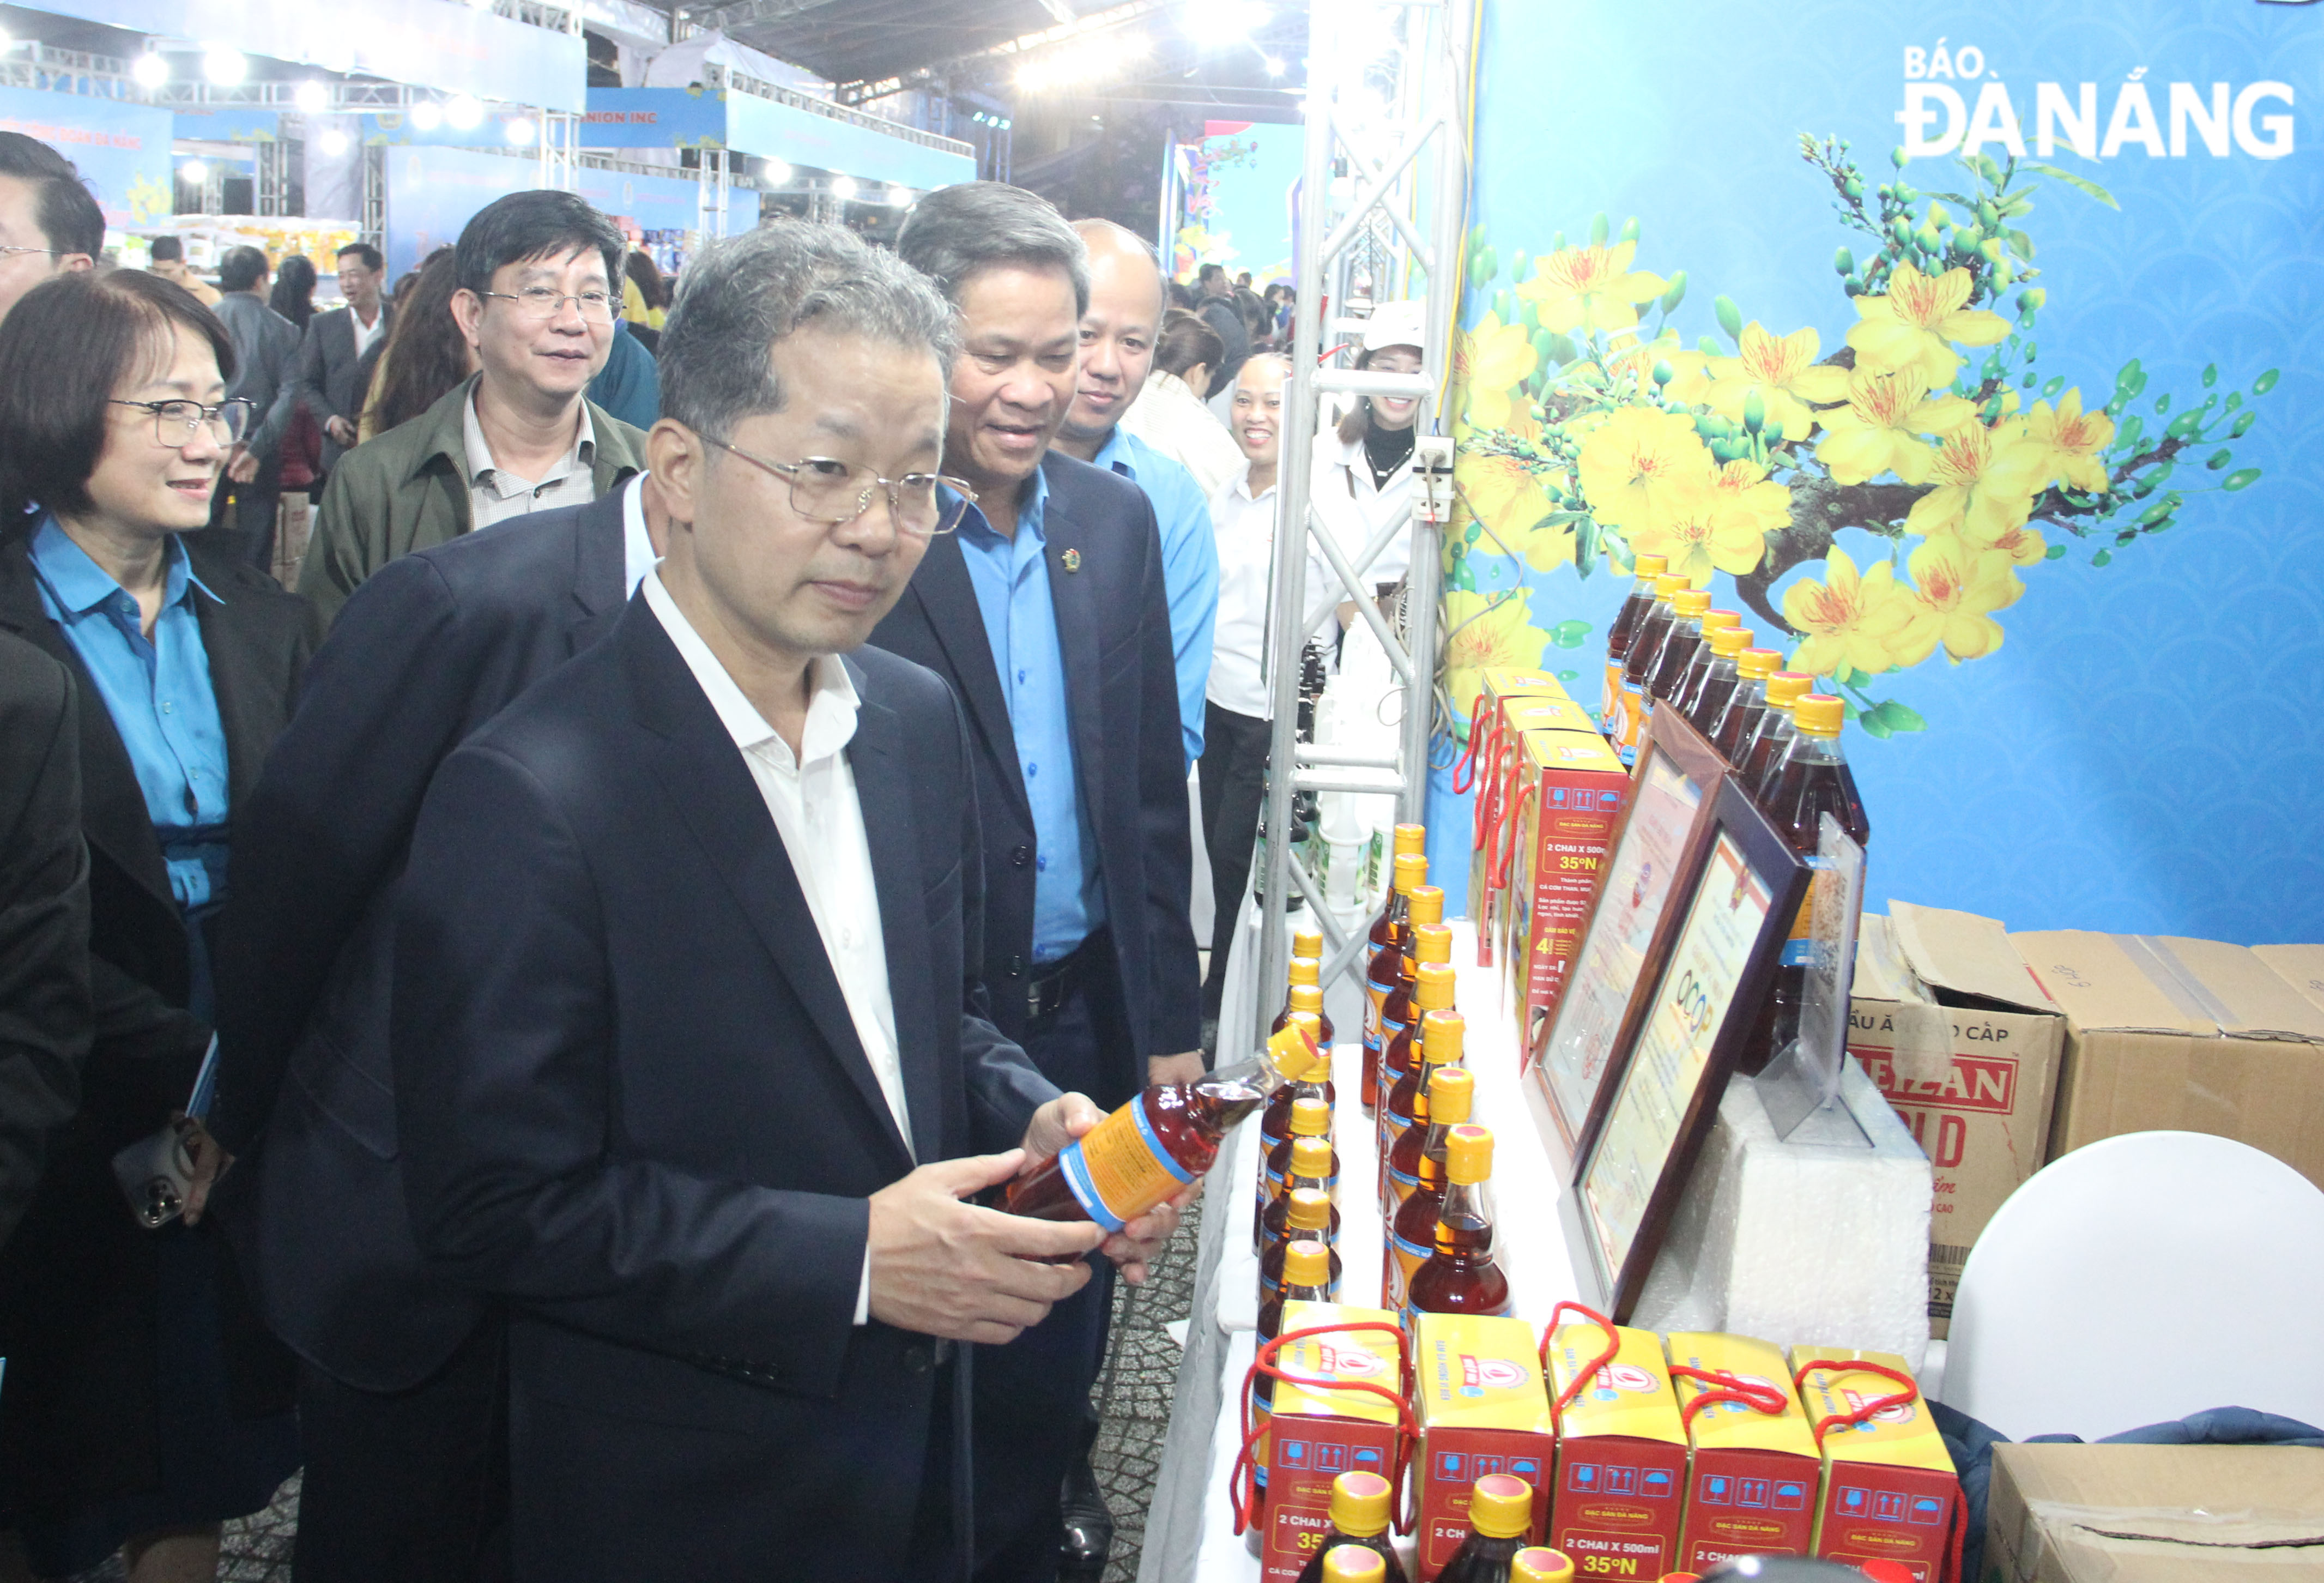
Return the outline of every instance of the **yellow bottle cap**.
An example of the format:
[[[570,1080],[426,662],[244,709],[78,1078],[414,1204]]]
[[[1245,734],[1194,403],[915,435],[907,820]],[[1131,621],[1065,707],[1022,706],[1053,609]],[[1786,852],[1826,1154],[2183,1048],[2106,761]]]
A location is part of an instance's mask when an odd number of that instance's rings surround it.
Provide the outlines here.
[[[1473,1096],[1473,1077],[1467,1069],[1456,1066],[1443,1066],[1436,1069],[1430,1078],[1428,1092],[1431,1119],[1434,1122],[1449,1125],[1465,1123],[1470,1116]]]
[[[1311,978],[1304,983],[1295,977],[1288,992],[1289,1005],[1295,1014],[1302,1011],[1320,1014],[1323,1008],[1323,993],[1320,986]],[[1312,962],[1307,964],[1312,975],[1314,966]]]
[[[1715,631],[1739,626],[1740,617],[1738,612],[1712,609],[1706,609],[1702,617],[1703,630],[1707,635]]]
[[[1283,1273],[1283,1287],[1323,1288],[1328,1285],[1330,1251],[1324,1243],[1310,1239],[1296,1239],[1286,1244]]]
[[[1524,1535],[1531,1524],[1534,1492],[1525,1480],[1510,1475],[1492,1475],[1477,1480],[1473,1486],[1470,1512],[1471,1525],[1477,1533],[1488,1538],[1510,1538]]]
[[[1300,930],[1293,933],[1293,958],[1321,958],[1323,949],[1323,935],[1320,930]]]
[[[1450,960],[1452,936],[1452,928],[1440,922],[1429,921],[1414,924],[1416,964],[1448,964]]]
[[[1297,1098],[1291,1106],[1290,1135],[1296,1137],[1325,1137],[1330,1134],[1331,1108],[1322,1097],[1310,1096]]]
[[[1448,1009],[1433,1008],[1425,1011],[1422,1018],[1421,1033],[1425,1063],[1442,1066],[1458,1062],[1462,1056],[1466,1020],[1458,1013]]]
[[[1545,1547],[1530,1547],[1518,1551],[1511,1560],[1510,1583],[1572,1583],[1576,1575],[1573,1564],[1563,1552]]]
[[[1764,679],[1772,673],[1782,656],[1777,651],[1746,646],[1737,656],[1738,673],[1743,680]]]
[[[1425,883],[1427,860],[1425,856],[1417,852],[1398,852],[1393,860],[1393,883],[1396,891],[1407,893]]]
[[[1425,826],[1418,823],[1401,823],[1394,827],[1393,850],[1396,855],[1418,854],[1425,849]]]
[[[1367,1538],[1386,1532],[1390,1517],[1391,1486],[1384,1477],[1368,1472],[1342,1473],[1333,1480],[1328,1514],[1332,1527],[1342,1533]]]
[[[1711,608],[1711,590],[1707,588],[1682,588],[1671,597],[1671,610],[1682,622],[1701,620],[1703,612]]]
[[[1730,625],[1713,630],[1707,629],[1711,649],[1715,655],[1732,656],[1748,647],[1753,634],[1749,629]]]
[[[1795,727],[1803,735],[1826,738],[1838,737],[1844,721],[1844,701],[1839,697],[1819,694],[1809,694],[1800,698],[1793,709]]]
[[[1287,983],[1292,986],[1320,984],[1320,958],[1312,954],[1299,954],[1291,958],[1287,972]]]
[[[1333,1547],[1323,1554],[1322,1572],[1323,1583],[1381,1583],[1387,1575],[1385,1560],[1374,1551],[1359,1545],[1341,1544]]]
[[[1427,1014],[1436,1014],[1452,1005],[1457,974],[1449,963],[1439,961],[1422,961],[1416,968],[1414,998]]]
[[[1771,673],[1766,680],[1767,702],[1770,706],[1788,711],[1794,701],[1811,690],[1813,678],[1803,673],[1778,671]]]
[[[1493,1135],[1489,1130],[1480,1125],[1463,1124],[1449,1128],[1446,1144],[1448,1179],[1457,1185],[1474,1185],[1487,1180],[1490,1174],[1493,1149]]]
[[[1296,1134],[1289,1159],[1289,1175],[1304,1179],[1328,1179],[1333,1173],[1333,1147],[1327,1136],[1314,1134]]]
[[[1634,575],[1642,578],[1655,578],[1664,574],[1667,565],[1666,556],[1655,554],[1640,554],[1634,559]]]
[[[1444,901],[1442,888],[1420,883],[1412,888],[1409,898],[1409,921],[1415,926],[1440,924],[1442,921]]]
[[[1286,1223],[1293,1231],[1323,1234],[1328,1231],[1333,1206],[1330,1193],[1321,1189],[1304,1188],[1292,1190],[1286,1197]],[[1319,1235],[1311,1240],[1323,1241],[1324,1237]]]
[[[1673,573],[1665,573],[1656,575],[1655,582],[1655,596],[1657,600],[1667,602],[1679,591],[1690,587],[1691,579],[1685,574]]]
[[[1295,1078],[1311,1063],[1313,1057],[1312,1048],[1318,1037],[1314,1029],[1304,1027],[1296,1013],[1285,1028],[1270,1035],[1266,1045],[1267,1059],[1275,1070],[1287,1078]]]
[[[1314,1046],[1313,1060],[1309,1060],[1304,1043],[1290,1058],[1288,1066],[1278,1063],[1277,1069],[1289,1080],[1321,1080],[1330,1076],[1330,1050],[1323,1042],[1321,1013],[1314,1009],[1296,1008],[1290,1012],[1286,1032],[1296,1031],[1305,1034],[1306,1041]]]

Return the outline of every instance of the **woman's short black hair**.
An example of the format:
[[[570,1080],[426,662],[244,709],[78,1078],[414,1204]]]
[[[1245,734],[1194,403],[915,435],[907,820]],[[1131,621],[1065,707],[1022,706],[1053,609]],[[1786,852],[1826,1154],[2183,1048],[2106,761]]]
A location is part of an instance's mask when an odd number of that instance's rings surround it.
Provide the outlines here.
[[[184,288],[161,276],[136,270],[60,273],[32,288],[0,324],[0,521],[11,523],[35,506],[72,514],[91,509],[86,486],[103,456],[109,431],[109,403],[124,386],[168,359],[174,327],[188,329],[213,347],[221,377],[230,383],[236,368],[233,347],[223,324]]]
[[[463,228],[456,244],[456,286],[480,294],[490,290],[495,272],[504,264],[538,258],[563,258],[586,247],[600,253],[609,287],[618,289],[624,238],[610,219],[576,194],[545,188],[513,193],[493,201],[476,213]]]

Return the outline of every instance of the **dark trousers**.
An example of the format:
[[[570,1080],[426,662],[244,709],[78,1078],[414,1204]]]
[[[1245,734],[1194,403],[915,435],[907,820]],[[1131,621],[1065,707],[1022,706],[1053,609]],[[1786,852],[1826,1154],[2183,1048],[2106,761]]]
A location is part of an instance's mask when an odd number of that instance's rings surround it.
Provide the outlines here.
[[[306,1461],[293,1559],[294,1583],[494,1583],[508,1577],[509,1492],[505,1325],[496,1314],[474,1334],[432,1379],[410,1391],[385,1394],[353,1388],[301,1362],[299,1407]]]
[[[1235,924],[1252,866],[1257,831],[1264,799],[1272,723],[1225,710],[1214,703],[1205,703],[1204,748],[1200,759],[1200,790],[1205,842],[1211,866],[1214,915],[1210,959],[1203,988],[1204,1016],[1216,1018],[1220,1008]]]
[[[1061,1525],[1060,1494],[1066,1469],[1083,1452],[1091,1392],[1102,1360],[1110,1322],[1112,1266],[1094,1258],[1093,1281],[1009,1346],[975,1348],[973,1438],[979,1583],[1047,1583],[1056,1576]],[[1122,1052],[1135,1048],[1118,989],[1118,969],[1102,937],[1075,988],[1050,1017],[1018,1031],[1017,1037],[1037,1066],[1063,1090],[1083,1092],[1109,1111],[1131,1097],[1124,1086]],[[1143,1060],[1135,1065],[1142,1086]]]
[[[272,572],[279,514],[282,458],[279,455],[261,464],[257,477],[247,484],[232,483],[221,473],[217,483],[210,527],[237,530],[242,534],[248,563],[263,570]]]

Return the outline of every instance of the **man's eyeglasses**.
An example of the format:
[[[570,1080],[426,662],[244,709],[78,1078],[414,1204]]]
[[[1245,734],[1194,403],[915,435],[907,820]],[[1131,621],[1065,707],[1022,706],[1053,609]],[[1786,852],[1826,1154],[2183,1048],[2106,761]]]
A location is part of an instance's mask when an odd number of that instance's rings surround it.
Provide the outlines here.
[[[238,443],[250,430],[255,404],[245,398],[234,398],[212,406],[188,400],[141,402],[113,399],[110,403],[143,410],[152,413],[156,443],[170,449],[179,449],[191,443],[206,425],[212,439],[222,444]]]
[[[566,294],[543,286],[533,286],[512,293],[487,291],[477,293],[482,297],[506,300],[517,304],[519,312],[529,318],[549,321],[561,313],[567,301],[575,303],[582,319],[591,323],[610,323],[613,316],[613,298],[604,290]]]
[[[897,531],[923,538],[954,532],[977,496],[964,479],[933,473],[910,473],[895,481],[879,477],[868,467],[829,458],[810,457],[793,463],[779,463],[752,454],[722,440],[709,442],[788,482],[792,509],[804,519],[832,526],[852,522],[870,508],[876,490],[885,489]]]

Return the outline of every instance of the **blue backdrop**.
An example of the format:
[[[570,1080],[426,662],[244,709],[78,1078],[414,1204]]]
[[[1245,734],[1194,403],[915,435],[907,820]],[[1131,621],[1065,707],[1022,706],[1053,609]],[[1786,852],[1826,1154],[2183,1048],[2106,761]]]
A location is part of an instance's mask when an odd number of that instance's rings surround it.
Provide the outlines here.
[[[2150,0],[2052,5],[1561,4],[1499,3],[1487,12],[1460,389],[1463,520],[1448,553],[1453,693],[1465,711],[1481,665],[1543,663],[1591,704],[1631,547],[1690,555],[1722,606],[1850,699],[1848,746],[1873,823],[1868,906],[1898,898],[1986,912],[2018,929],[2079,927],[2258,941],[2324,940],[2324,868],[2316,838],[2324,690],[2324,173],[2310,119],[2324,91],[2324,14],[2256,0]],[[1467,824],[1439,774],[1437,873],[1462,867]]]

